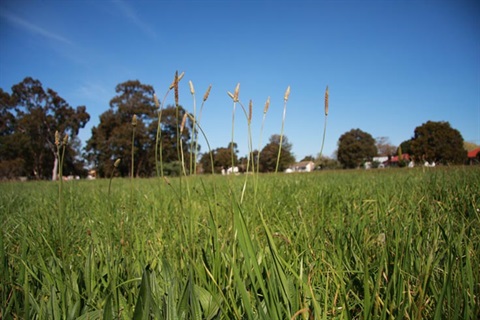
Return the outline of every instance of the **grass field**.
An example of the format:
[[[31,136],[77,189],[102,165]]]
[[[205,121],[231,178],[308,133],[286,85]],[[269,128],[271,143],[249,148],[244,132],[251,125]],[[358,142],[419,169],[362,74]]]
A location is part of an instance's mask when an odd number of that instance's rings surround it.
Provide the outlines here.
[[[338,171],[284,175],[200,176],[167,180],[159,179],[113,179],[109,195],[109,180],[56,182],[0,183],[0,318],[7,319],[331,319],[478,319],[480,311],[480,167],[473,167],[358,171]]]

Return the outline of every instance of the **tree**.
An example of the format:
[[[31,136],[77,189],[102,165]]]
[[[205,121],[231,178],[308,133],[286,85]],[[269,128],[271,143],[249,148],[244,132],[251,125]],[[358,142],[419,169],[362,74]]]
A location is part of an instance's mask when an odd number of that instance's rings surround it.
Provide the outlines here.
[[[113,169],[113,163],[118,159],[122,159],[116,170],[121,176],[127,176],[131,174],[131,166],[130,161],[131,155],[133,126],[132,125],[132,119],[135,114],[137,118],[137,124],[135,128],[134,153],[135,175],[150,175],[154,169],[153,165],[149,161],[149,153],[153,144],[148,128],[155,118],[155,113],[156,109],[153,98],[154,90],[152,86],[143,84],[137,80],[133,81],[130,80],[117,85],[114,91],[118,94],[110,100],[110,109],[100,115],[100,121],[98,126],[92,128],[92,136],[87,142],[86,150],[88,154],[88,158],[93,164],[97,170],[99,176],[106,176],[110,175]]]
[[[401,149],[402,154],[403,153],[407,153],[405,154],[413,155],[414,154],[411,146],[412,139],[410,139],[402,142],[397,149],[396,151],[397,155]]]
[[[238,157],[236,151],[238,145],[234,143],[233,148],[230,142],[227,148],[223,147],[217,148],[208,153],[203,154],[200,160],[204,173],[212,173],[212,162],[211,158],[213,157],[213,166],[214,164],[213,172],[220,173],[222,169],[226,169],[232,166],[232,149],[233,149],[233,159],[234,165],[238,165]]]
[[[375,141],[371,135],[359,129],[352,129],[341,136],[338,143],[338,150],[337,157],[339,162],[346,168],[357,168],[365,161],[371,160],[375,156],[377,155],[377,149],[375,145]]]
[[[275,172],[277,160],[280,147],[280,135],[275,134],[270,137],[269,142],[261,151],[259,157],[259,161],[260,171],[265,172]],[[292,144],[288,142],[288,138],[285,135],[283,138],[278,170],[283,171],[287,169],[289,165],[293,164],[295,162],[295,158],[291,152],[292,148]]]
[[[397,147],[391,144],[390,141],[388,137],[385,137],[381,136],[383,137],[378,137],[374,140],[376,140],[376,145],[379,157],[380,156],[391,156],[395,154],[397,149]]]
[[[320,167],[321,170],[330,169],[340,169],[341,167],[340,163],[335,159],[329,158],[331,157],[322,156],[319,154],[315,160],[315,165],[316,167]]]
[[[477,144],[473,142],[468,141],[464,141],[463,146],[465,150],[470,151],[471,151],[480,147],[480,145]]]
[[[415,129],[411,144],[411,148],[416,158],[431,162],[432,161],[445,164],[460,164],[465,163],[467,156],[467,152],[463,147],[464,139],[458,130],[452,128],[448,122],[440,122],[428,121]]]
[[[315,159],[312,155],[308,155],[304,157],[300,162],[307,161],[313,161],[314,163]]]
[[[160,144],[161,159],[162,163],[176,163],[181,169],[181,154],[183,151],[183,160],[188,172],[191,168],[193,171],[193,163],[190,167],[190,159],[191,157],[193,162],[193,142],[191,138],[191,134],[193,125],[189,117],[187,120],[183,132],[179,133],[179,128],[186,112],[187,111],[180,106],[177,107],[169,106],[161,111],[161,123],[160,127],[161,131]],[[152,141],[155,141],[158,122],[153,122],[150,128],[150,132],[152,136]],[[154,153],[152,153],[151,161],[155,164]]]
[[[122,159],[116,170],[120,176],[129,176],[131,172],[131,155],[133,128],[131,124],[133,115],[137,116],[137,124],[135,128],[134,151],[134,176],[150,176],[156,172],[156,163],[161,161],[164,173],[174,175],[181,174],[182,168],[180,154],[183,150],[184,160],[188,167],[190,151],[190,135],[192,124],[190,120],[186,121],[185,127],[181,134],[179,128],[183,117],[186,112],[181,106],[169,106],[161,110],[161,118],[159,140],[157,142],[158,115],[154,100],[154,90],[152,86],[144,84],[137,80],[130,80],[117,85],[115,90],[117,94],[110,102],[110,109],[104,112],[100,117],[100,124],[92,129],[92,136],[87,142],[86,150],[89,159],[97,169],[99,176],[109,176],[113,169],[113,164],[116,159]],[[155,143],[157,143],[161,154],[156,160],[155,155]],[[181,145],[177,142],[181,140]]]
[[[13,174],[18,175],[35,176],[38,180],[50,177],[56,181],[59,161],[55,139],[55,132],[58,131],[63,138],[66,134],[74,142],[80,129],[84,127],[90,118],[85,106],[80,106],[76,108],[71,107],[58,93],[51,89],[44,90],[40,81],[27,77],[20,83],[13,86],[11,95],[1,90],[0,95],[0,114],[2,119],[0,123],[0,143],[1,147],[0,166],[3,177],[13,165],[15,169]],[[64,173],[76,174],[83,168],[79,158],[78,142],[66,145],[65,154],[65,166],[70,169]]]

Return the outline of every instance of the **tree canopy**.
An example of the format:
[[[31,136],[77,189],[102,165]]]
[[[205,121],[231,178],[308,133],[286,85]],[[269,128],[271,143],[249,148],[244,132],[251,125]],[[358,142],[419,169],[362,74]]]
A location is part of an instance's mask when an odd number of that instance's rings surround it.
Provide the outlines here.
[[[370,134],[359,129],[353,129],[343,134],[340,138],[339,137],[337,156],[339,162],[346,168],[357,168],[365,161],[371,160],[377,153],[376,143],[374,138]]]
[[[116,86],[116,95],[110,102],[110,109],[104,112],[100,117],[100,123],[92,129],[92,136],[87,142],[86,150],[89,159],[97,169],[99,176],[109,176],[113,169],[113,164],[116,159],[123,159],[116,169],[120,176],[128,176],[132,173],[130,161],[132,150],[133,129],[131,124],[133,115],[137,116],[137,124],[135,128],[134,147],[134,157],[135,169],[134,176],[151,176],[155,174],[157,160],[163,164],[170,164],[165,167],[167,174],[179,174],[180,145],[177,141],[181,141],[183,150],[185,163],[189,163],[189,156],[191,148],[190,135],[192,123],[188,120],[182,133],[178,132],[183,117],[186,112],[181,106],[169,106],[161,110],[157,110],[154,100],[154,90],[152,86],[144,84],[137,80],[129,80]],[[155,142],[158,142],[159,158],[155,159]],[[158,127],[158,112],[161,113],[161,122]],[[159,142],[157,140],[157,130],[160,126]]]
[[[446,164],[460,164],[465,163],[467,156],[467,151],[465,150],[463,145],[464,141],[462,136],[459,131],[451,127],[448,122],[440,122],[428,121],[415,129],[413,138],[411,140],[411,150],[416,159]]]
[[[68,134],[70,142],[65,149],[64,173],[79,175],[83,170],[83,163],[78,159],[80,144],[77,137],[79,130],[84,127],[90,118],[85,106],[72,107],[56,92],[49,88],[45,90],[39,80],[28,77],[21,82],[13,86],[11,95],[0,88],[0,176],[10,178],[17,176],[30,176],[37,179],[56,178],[57,168],[59,160],[55,143],[55,134],[57,130],[62,137]]]
[[[238,152],[236,143],[229,143],[228,147],[223,147],[217,148],[207,153],[203,154],[200,160],[204,173],[221,173],[222,169],[226,169],[232,166],[232,149],[233,151],[233,161],[234,165],[238,165]],[[213,158],[213,165],[214,167],[212,171],[212,156]]]
[[[376,138],[376,143],[377,151],[379,156],[391,156],[397,153],[397,147],[391,144],[391,143],[388,137],[381,136]]]
[[[280,147],[280,135],[275,134],[270,137],[269,142],[261,151],[258,163],[260,172],[275,172],[277,160]],[[289,166],[295,162],[295,158],[292,152],[292,145],[288,140],[287,136],[283,136],[282,146],[281,151],[278,168],[279,171],[285,171]]]

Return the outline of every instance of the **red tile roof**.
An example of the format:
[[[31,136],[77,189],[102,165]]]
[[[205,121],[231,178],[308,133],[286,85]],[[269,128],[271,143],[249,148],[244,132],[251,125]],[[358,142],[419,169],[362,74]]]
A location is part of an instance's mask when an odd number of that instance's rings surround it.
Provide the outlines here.
[[[477,148],[468,152],[468,158],[474,158],[478,156],[476,155],[480,152],[480,148]]]
[[[402,155],[402,159],[408,161],[410,160],[410,158],[409,154],[405,154],[407,153],[403,154]],[[397,162],[399,161],[398,156],[393,156],[392,158],[391,156],[390,162]]]

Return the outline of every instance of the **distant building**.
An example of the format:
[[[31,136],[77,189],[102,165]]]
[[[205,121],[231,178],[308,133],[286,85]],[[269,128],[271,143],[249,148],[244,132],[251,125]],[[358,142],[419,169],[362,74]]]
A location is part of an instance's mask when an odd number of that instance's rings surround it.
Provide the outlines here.
[[[96,170],[92,170],[94,169],[88,171],[87,179],[89,180],[93,180],[96,179],[96,174],[97,176]]]
[[[480,164],[480,148],[477,148],[468,152],[468,158],[469,164]]]
[[[297,163],[296,163],[289,167],[286,171],[287,173],[290,172],[310,172],[314,170],[315,166],[314,162],[312,161],[302,161]]]

